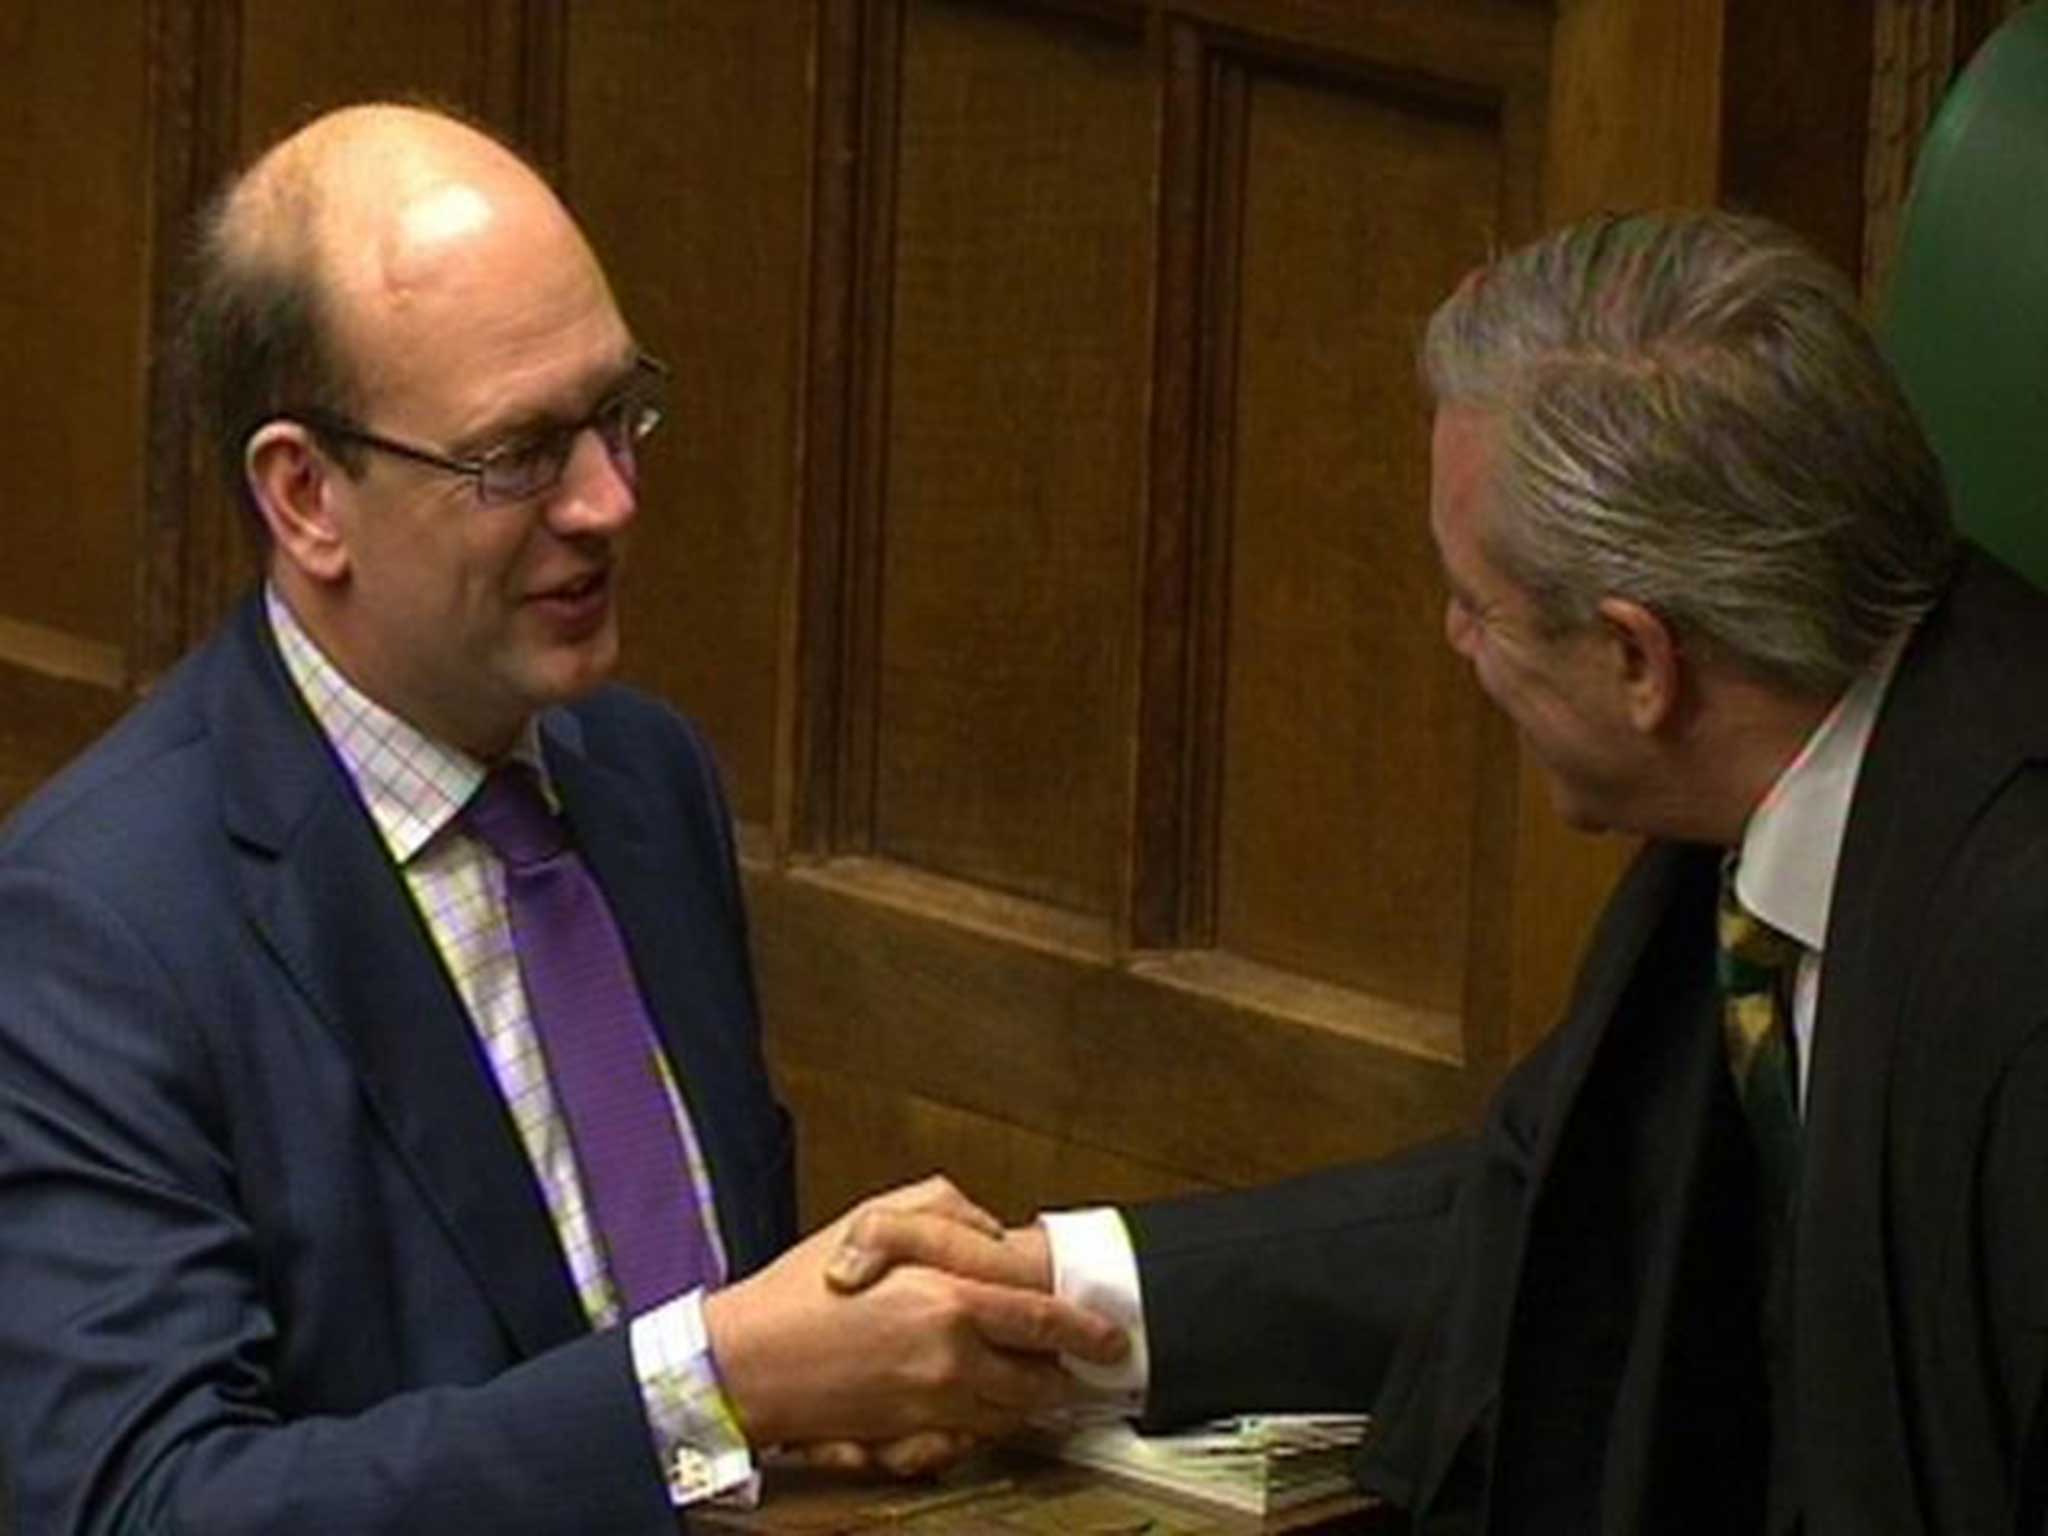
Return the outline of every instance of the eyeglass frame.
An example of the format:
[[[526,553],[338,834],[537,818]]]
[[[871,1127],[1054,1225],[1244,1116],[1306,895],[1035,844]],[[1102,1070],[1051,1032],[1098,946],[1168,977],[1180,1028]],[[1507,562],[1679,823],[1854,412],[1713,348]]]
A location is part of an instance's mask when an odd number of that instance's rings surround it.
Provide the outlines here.
[[[578,421],[555,424],[497,445],[475,456],[459,457],[372,431],[348,416],[318,407],[299,407],[276,411],[251,427],[244,440],[273,422],[288,421],[305,427],[317,435],[359,445],[468,479],[480,504],[509,505],[543,496],[560,485],[578,440],[585,431],[595,431],[615,466],[665,420],[663,394],[671,369],[652,354],[636,352],[627,377]],[[530,453],[543,442],[561,444],[552,473],[544,481],[513,493],[495,493],[488,487],[491,470],[516,455]],[[638,404],[636,418],[623,422],[625,439],[616,446],[600,424],[608,413]],[[637,476],[634,467],[623,469],[629,481]]]

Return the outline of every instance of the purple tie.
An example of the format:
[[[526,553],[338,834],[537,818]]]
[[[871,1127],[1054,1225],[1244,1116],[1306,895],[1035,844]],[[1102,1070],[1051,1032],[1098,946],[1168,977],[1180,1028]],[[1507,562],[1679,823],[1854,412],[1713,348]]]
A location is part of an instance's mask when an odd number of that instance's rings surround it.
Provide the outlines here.
[[[622,941],[602,892],[543,799],[532,770],[521,762],[495,767],[462,814],[469,828],[503,860],[512,936],[532,1018],[546,1058],[549,1076],[570,1133],[585,1193],[628,1315],[635,1315],[685,1290],[716,1281],[715,1265],[675,1116],[658,1072],[656,1039]]]

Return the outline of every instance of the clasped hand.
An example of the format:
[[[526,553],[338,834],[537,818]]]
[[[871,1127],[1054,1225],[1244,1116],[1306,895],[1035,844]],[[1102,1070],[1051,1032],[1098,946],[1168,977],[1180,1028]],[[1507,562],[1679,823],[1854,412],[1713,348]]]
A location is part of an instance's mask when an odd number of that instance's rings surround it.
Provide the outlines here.
[[[1114,1323],[1051,1295],[1051,1263],[1043,1232],[1035,1227],[1009,1231],[940,1175],[872,1198],[802,1241],[760,1273],[706,1298],[706,1325],[723,1383],[752,1445],[810,1446],[813,1460],[843,1466],[877,1465],[901,1474],[929,1470],[955,1457],[974,1440],[1008,1433],[1030,1415],[1065,1404],[1076,1390],[1058,1354],[1111,1365],[1124,1356],[1128,1340]]]

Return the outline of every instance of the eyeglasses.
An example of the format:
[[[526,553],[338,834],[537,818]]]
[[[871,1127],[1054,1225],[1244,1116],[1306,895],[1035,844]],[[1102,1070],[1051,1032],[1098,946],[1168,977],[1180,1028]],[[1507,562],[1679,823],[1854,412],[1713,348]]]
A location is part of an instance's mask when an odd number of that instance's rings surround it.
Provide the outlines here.
[[[587,430],[595,431],[617,470],[630,485],[637,480],[637,446],[662,423],[668,366],[644,352],[636,357],[630,377],[581,420],[554,424],[498,445],[474,457],[459,458],[372,432],[344,415],[313,408],[286,411],[271,419],[295,420],[325,437],[353,443],[470,479],[480,502],[492,505],[524,501],[546,494],[560,484],[579,437]]]

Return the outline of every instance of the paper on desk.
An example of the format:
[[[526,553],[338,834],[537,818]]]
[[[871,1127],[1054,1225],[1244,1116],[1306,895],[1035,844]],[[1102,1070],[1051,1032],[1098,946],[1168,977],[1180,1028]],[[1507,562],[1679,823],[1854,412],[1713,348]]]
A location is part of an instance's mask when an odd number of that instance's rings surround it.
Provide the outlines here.
[[[1050,1446],[1062,1459],[1151,1483],[1172,1491],[1254,1513],[1267,1513],[1350,1489],[1350,1454],[1363,1439],[1368,1420],[1365,1415],[1304,1414],[1300,1415],[1250,1415],[1216,1421],[1174,1434],[1144,1436],[1125,1423],[1087,1425],[1061,1436]]]

